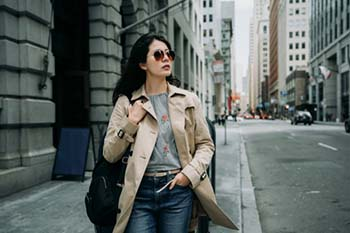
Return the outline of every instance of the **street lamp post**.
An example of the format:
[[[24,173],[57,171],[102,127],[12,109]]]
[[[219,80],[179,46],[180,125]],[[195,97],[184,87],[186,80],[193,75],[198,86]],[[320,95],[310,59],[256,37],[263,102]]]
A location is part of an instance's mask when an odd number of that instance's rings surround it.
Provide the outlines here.
[[[224,75],[224,101],[225,99],[224,104],[225,102],[224,111],[224,121],[223,119],[224,125],[224,145],[227,145],[227,129],[226,122],[227,106],[226,90],[226,78]]]
[[[323,87],[324,97],[322,106],[323,108],[323,121],[332,120],[328,117],[327,116],[327,103],[325,93],[326,95],[326,80],[332,77],[332,72],[338,76],[338,74],[340,73],[336,67],[335,69],[325,65],[321,65],[318,67],[323,77]],[[339,109],[341,104],[340,97],[340,92],[341,91],[337,90],[336,97],[336,101],[337,109],[335,114],[336,116],[336,121],[339,121],[339,116],[338,107]],[[340,81],[339,77],[337,77],[336,83],[337,81],[337,86],[340,86]]]

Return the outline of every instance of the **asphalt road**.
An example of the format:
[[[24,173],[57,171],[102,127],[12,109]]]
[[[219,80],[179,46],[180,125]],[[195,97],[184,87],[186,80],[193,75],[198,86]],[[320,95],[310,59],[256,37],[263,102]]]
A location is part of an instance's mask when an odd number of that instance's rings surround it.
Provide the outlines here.
[[[350,233],[350,134],[346,134],[342,126],[316,125],[309,126],[299,125],[295,126],[285,121],[247,120],[239,123],[242,136],[245,142],[257,202],[263,233],[270,233]]]

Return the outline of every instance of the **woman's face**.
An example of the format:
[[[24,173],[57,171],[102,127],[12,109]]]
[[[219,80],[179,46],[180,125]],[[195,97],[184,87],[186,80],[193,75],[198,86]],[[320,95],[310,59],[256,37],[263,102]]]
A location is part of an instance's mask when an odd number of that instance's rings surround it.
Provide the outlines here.
[[[172,66],[174,57],[172,53],[164,42],[158,40],[154,40],[150,45],[146,60],[146,63],[140,64],[140,67],[145,70],[148,75],[154,76],[161,77],[165,78],[171,74]]]

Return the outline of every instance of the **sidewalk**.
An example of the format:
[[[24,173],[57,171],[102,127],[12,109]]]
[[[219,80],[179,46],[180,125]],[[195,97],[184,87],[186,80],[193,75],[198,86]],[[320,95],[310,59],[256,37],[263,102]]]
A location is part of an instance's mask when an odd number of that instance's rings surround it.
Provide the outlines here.
[[[344,126],[344,122],[333,122],[327,121],[329,122],[321,121],[314,121],[314,124],[326,125],[335,126]]]
[[[0,232],[13,233],[19,233],[23,232],[32,233],[94,233],[93,225],[89,221],[85,212],[84,197],[90,183],[90,179],[86,179],[83,183],[79,181],[51,181],[31,188],[4,198],[0,199]],[[260,225],[255,203],[254,190],[251,184],[249,169],[243,141],[240,134],[240,130],[237,123],[229,122],[227,128],[227,145],[224,145],[224,126],[216,126],[216,143],[217,147],[216,158],[216,191],[218,202],[221,207],[234,221],[241,230],[237,232],[256,233],[261,233]],[[210,233],[218,233],[235,232],[210,223]]]
[[[238,231],[233,231],[216,225],[210,224],[209,233],[226,233],[230,232],[251,233],[262,233],[256,205],[254,190],[251,181],[251,179],[244,141],[240,133],[239,122],[228,121],[226,132],[226,146],[225,143],[225,127],[216,125],[216,194],[219,206],[231,217],[231,219],[236,223],[240,230]]]

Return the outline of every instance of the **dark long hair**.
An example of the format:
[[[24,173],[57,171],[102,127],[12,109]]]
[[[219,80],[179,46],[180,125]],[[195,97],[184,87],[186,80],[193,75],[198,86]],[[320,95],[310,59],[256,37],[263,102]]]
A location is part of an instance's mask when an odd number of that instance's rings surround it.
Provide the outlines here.
[[[120,95],[126,95],[130,99],[133,91],[138,89],[145,83],[146,79],[146,72],[139,67],[139,63],[145,63],[147,58],[148,53],[150,44],[155,40],[163,42],[167,45],[168,49],[171,50],[171,46],[169,42],[162,36],[148,33],[143,35],[136,41],[131,50],[129,58],[124,71],[120,79],[119,79],[113,92],[113,96],[112,100],[114,105]],[[180,84],[179,80],[175,79],[172,75],[166,77],[166,80],[170,83],[174,85],[179,86]]]

